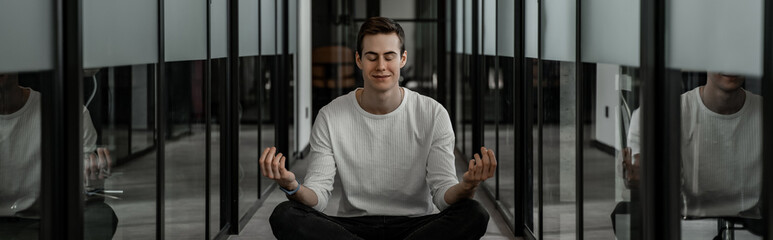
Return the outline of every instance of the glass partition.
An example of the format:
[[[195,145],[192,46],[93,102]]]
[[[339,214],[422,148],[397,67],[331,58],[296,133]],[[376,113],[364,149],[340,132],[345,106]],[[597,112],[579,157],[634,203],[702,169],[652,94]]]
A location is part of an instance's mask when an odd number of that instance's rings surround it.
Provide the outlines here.
[[[157,161],[154,149],[155,143],[149,145],[149,134],[156,130],[155,111],[158,104],[154,96],[156,81],[156,66],[158,59],[157,30],[158,22],[157,1],[107,2],[88,0],[83,2],[83,32],[84,102],[94,124],[95,136],[93,156],[98,166],[103,158],[111,159],[108,170],[86,179],[87,201],[85,211],[84,231],[86,238],[93,236],[103,236],[112,230],[115,238],[154,238],[156,234],[156,187]],[[140,142],[138,148],[131,145],[136,142]],[[134,133],[140,133],[135,138]]]
[[[638,196],[638,184],[628,180],[632,178],[622,166],[630,164],[630,152],[632,148],[640,152],[637,140],[631,139],[640,137],[640,130],[630,120],[639,110],[639,62],[640,4],[639,0],[613,1],[584,0],[582,4],[581,14],[582,20],[582,56],[584,103],[578,110],[583,112],[583,167],[584,171],[583,182],[584,189],[583,202],[583,236],[589,239],[632,239],[631,208],[639,206],[639,201],[631,199]]]
[[[0,52],[4,53],[0,60],[0,183],[0,219],[16,219],[17,221],[4,220],[0,225],[0,238],[7,239],[16,237],[34,239],[40,238],[40,220],[43,210],[36,202],[41,201],[42,171],[42,141],[46,136],[43,131],[42,108],[43,99],[49,99],[55,95],[50,91],[54,83],[55,43],[55,17],[52,13],[55,7],[54,2],[48,1],[6,1],[0,4],[0,43]]]
[[[666,6],[666,65],[668,81],[676,81],[675,87],[681,87],[680,104],[681,116],[677,116],[681,131],[670,134],[679,134],[681,149],[680,194],[682,239],[689,239],[733,236],[737,239],[760,239],[765,227],[761,214],[762,156],[762,89],[763,9],[764,1],[756,0],[735,2],[682,0],[668,2]],[[646,161],[646,156],[641,156],[642,161]]]

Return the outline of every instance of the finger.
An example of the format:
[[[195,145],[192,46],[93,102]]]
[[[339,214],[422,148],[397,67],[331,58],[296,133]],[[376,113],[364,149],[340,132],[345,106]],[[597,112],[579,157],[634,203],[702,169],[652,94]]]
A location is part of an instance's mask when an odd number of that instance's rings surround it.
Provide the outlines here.
[[[107,170],[107,174],[110,175],[112,166],[112,160],[110,155],[110,151],[106,148],[103,148],[103,151],[106,158]]]
[[[266,161],[268,153],[270,149],[271,148],[266,148],[262,153],[260,158],[259,160],[259,164],[262,175],[268,177],[269,173],[268,175],[266,164]]]
[[[95,180],[97,176],[98,170],[98,161],[97,156],[96,156],[92,153],[91,152],[89,161],[90,159],[89,166],[90,170],[89,175],[90,179]]]
[[[286,168],[285,167],[284,168],[286,159],[287,158],[283,157],[280,159],[279,166],[279,171],[280,177],[286,172]]]
[[[481,158],[483,163],[481,167],[482,167],[481,174],[481,180],[484,180],[489,176],[490,172],[490,159],[488,153],[488,149],[484,148],[486,147],[481,147]]]
[[[268,177],[271,179],[275,178],[274,177],[272,169],[273,161],[275,155],[276,149],[275,147],[271,147],[271,149],[270,149],[267,157],[268,157],[266,166],[268,175]]]
[[[489,149],[488,152],[490,162],[489,165],[490,173],[488,176],[489,178],[493,177],[496,172],[496,169],[498,164],[496,159],[495,154],[493,150]]]
[[[93,158],[93,154],[90,154],[89,156],[83,159],[83,174],[85,183],[88,187],[88,180],[90,172],[90,166],[89,168],[90,160],[88,159]]]
[[[483,167],[482,169],[483,164],[482,159],[481,159],[479,154],[476,153],[475,155],[474,153],[474,157],[476,161],[475,171],[474,178],[476,180],[480,180],[481,175],[482,177],[482,173]]]
[[[272,172],[274,176],[274,179],[280,179],[281,176],[280,171],[280,163],[283,156],[283,155],[284,154],[280,153],[275,156],[273,161],[272,164]]]
[[[98,148],[97,151],[98,156],[97,163],[98,172],[97,173],[99,179],[103,179],[105,178],[105,174],[103,172],[106,166],[106,157],[104,153],[104,149],[102,148]]]

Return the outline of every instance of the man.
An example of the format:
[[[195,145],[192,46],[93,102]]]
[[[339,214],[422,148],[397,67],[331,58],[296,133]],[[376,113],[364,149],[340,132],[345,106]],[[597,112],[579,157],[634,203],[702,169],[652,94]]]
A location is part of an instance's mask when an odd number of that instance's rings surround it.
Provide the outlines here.
[[[0,239],[37,239],[40,228],[39,221],[40,215],[41,145],[41,94],[33,89],[19,86],[19,74],[0,74]],[[99,187],[108,176],[111,163],[108,149],[96,147],[97,136],[88,111],[84,106],[83,115],[84,186],[91,188]],[[87,202],[84,214],[86,229],[84,239],[111,239],[116,228],[117,218],[112,209],[98,198],[90,197]]]
[[[681,189],[683,206],[682,215],[689,218],[721,217],[744,223],[751,232],[759,235],[764,228],[760,221],[759,202],[761,192],[762,170],[762,97],[743,89],[744,77],[720,73],[708,72],[706,84],[681,95],[681,150],[682,182]],[[640,166],[639,121],[640,117],[638,111],[633,114],[628,140],[631,147],[623,151],[623,163],[627,185],[634,188],[638,187]]]
[[[310,164],[303,185],[297,181],[294,174],[284,168],[285,158],[272,147],[264,150],[260,160],[263,175],[276,181],[290,200],[277,206],[270,219],[274,235],[279,239],[479,239],[485,233],[489,217],[485,209],[472,198],[479,183],[493,176],[497,164],[493,151],[481,147],[482,155],[476,154],[460,183],[455,176],[454,157],[454,134],[446,110],[434,100],[399,86],[400,70],[406,64],[407,56],[404,45],[404,33],[400,25],[390,19],[375,17],[367,20],[360,28],[355,56],[357,65],[362,71],[365,86],[336,99],[321,109],[313,127],[310,143]],[[342,181],[343,193],[337,217],[328,216],[322,213],[328,202],[336,172]],[[436,207],[441,213],[432,214]]]

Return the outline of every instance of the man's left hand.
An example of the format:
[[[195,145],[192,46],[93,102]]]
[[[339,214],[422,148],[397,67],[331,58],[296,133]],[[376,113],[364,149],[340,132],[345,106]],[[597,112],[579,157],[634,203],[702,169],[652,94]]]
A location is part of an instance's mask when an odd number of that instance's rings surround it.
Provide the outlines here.
[[[486,149],[485,147],[481,147],[481,154],[474,154],[474,159],[470,160],[469,163],[468,171],[464,173],[462,182],[465,189],[468,190],[472,190],[476,188],[483,181],[494,176],[494,174],[496,171],[497,163],[494,151],[490,149]]]

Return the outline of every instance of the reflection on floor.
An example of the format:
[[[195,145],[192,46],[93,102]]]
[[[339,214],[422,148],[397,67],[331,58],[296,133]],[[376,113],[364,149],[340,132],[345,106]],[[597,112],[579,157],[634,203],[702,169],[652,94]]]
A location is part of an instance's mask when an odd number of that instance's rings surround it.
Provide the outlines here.
[[[263,204],[258,210],[254,216],[238,236],[234,235],[228,239],[275,239],[272,233],[268,222],[268,218],[275,207],[280,203],[287,200],[283,193],[279,189],[274,189]],[[486,197],[484,193],[480,190],[476,194],[475,199],[483,204],[491,215],[486,235],[481,239],[516,239],[508,228],[505,221],[499,213],[491,200]],[[341,197],[341,190],[340,180],[336,179],[333,193],[329,202],[329,206],[325,209],[324,213],[331,215],[335,214],[338,209],[337,203]],[[297,177],[302,178],[305,174],[308,160],[299,160],[293,167],[292,171],[295,172]]]

